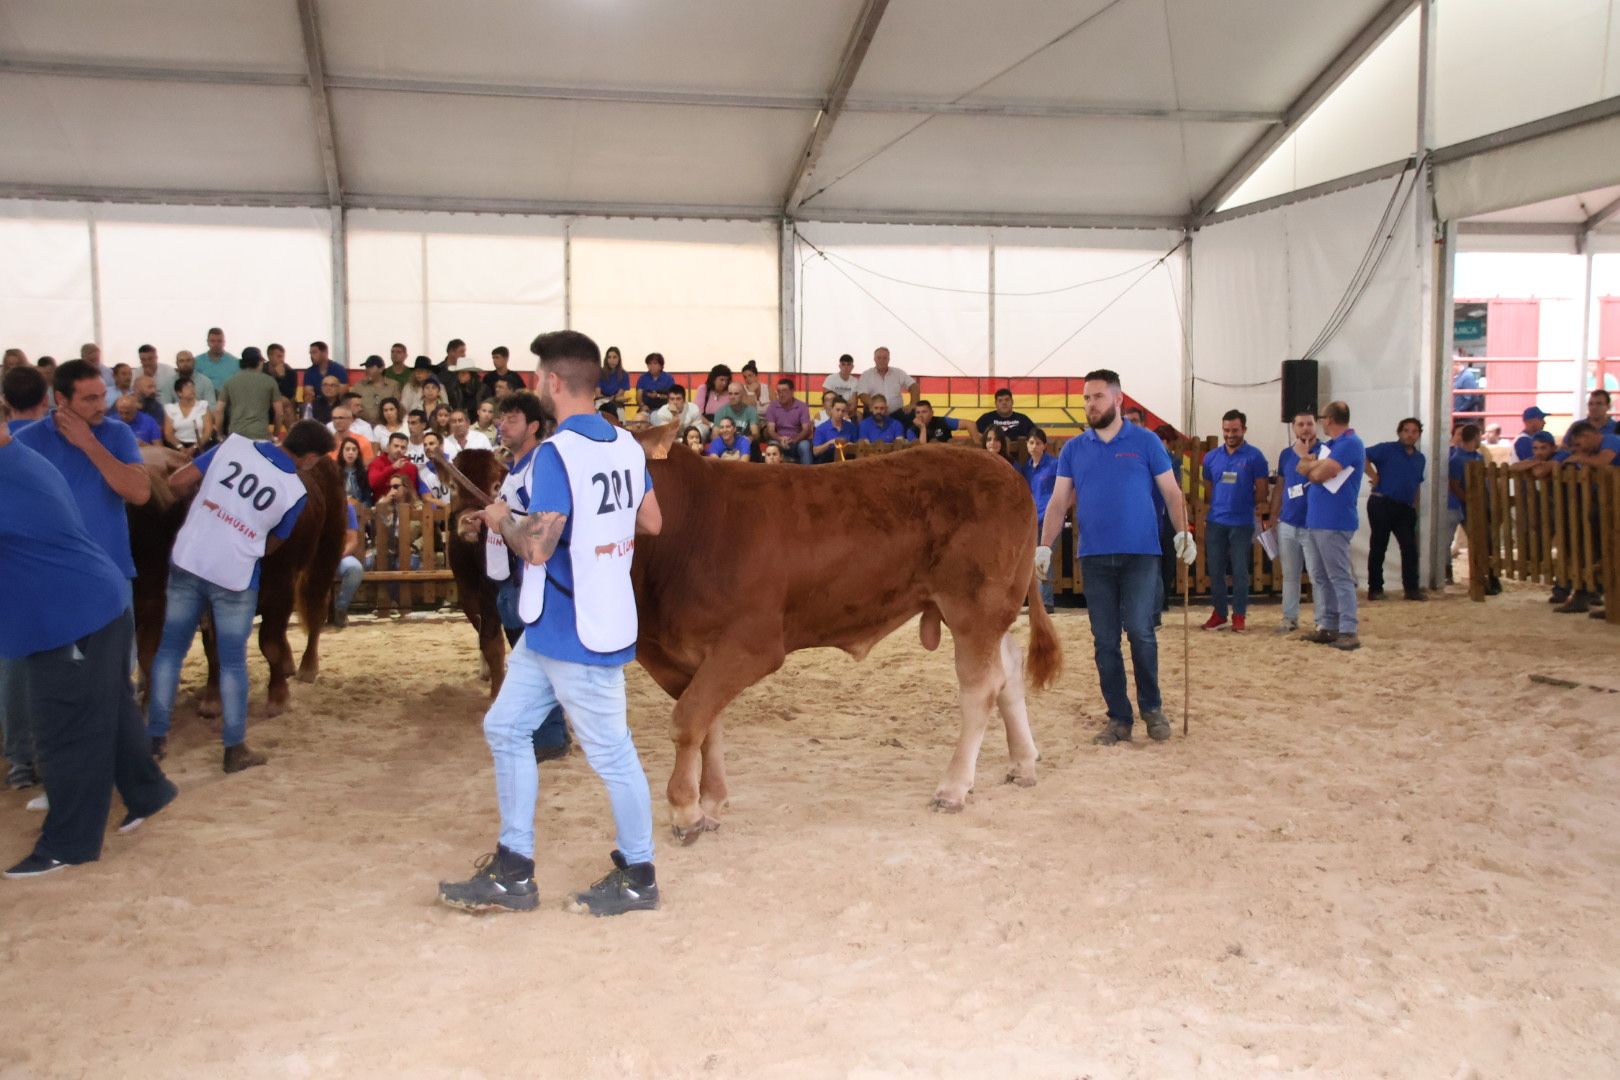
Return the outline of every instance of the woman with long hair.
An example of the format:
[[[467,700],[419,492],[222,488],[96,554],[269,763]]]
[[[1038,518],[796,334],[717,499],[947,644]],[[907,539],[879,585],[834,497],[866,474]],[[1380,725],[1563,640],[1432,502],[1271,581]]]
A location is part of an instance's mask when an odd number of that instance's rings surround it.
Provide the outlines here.
[[[383,399],[379,405],[380,422],[374,427],[377,433],[376,443],[380,448],[386,446],[389,436],[396,433],[409,436],[402,401],[396,396],[390,396]]]
[[[702,432],[696,425],[688,426],[682,433],[681,438],[685,446],[695,454],[701,457],[706,454],[707,445]]]
[[[1001,430],[992,424],[988,426],[981,436],[981,446],[1012,465],[1012,458],[1007,441]]]
[[[598,387],[598,405],[610,404],[622,422],[624,406],[628,398],[630,386],[628,375],[623,366],[622,356],[617,346],[609,346],[603,354],[601,371]]]
[[[441,441],[450,435],[450,424],[451,410],[448,404],[441,404],[436,406],[429,418],[429,430],[438,435]]]
[[[703,386],[699,388],[695,403],[702,414],[712,422],[718,410],[727,403],[729,388],[732,378],[732,371],[725,363],[713,366]]]
[[[744,384],[744,404],[753,405],[762,416],[773,400],[770,390],[760,381],[757,363],[751,359],[743,365],[741,372]]]
[[[355,438],[346,436],[338,447],[337,458],[346,496],[368,506],[373,504],[373,494],[368,479],[367,464],[360,444]]]

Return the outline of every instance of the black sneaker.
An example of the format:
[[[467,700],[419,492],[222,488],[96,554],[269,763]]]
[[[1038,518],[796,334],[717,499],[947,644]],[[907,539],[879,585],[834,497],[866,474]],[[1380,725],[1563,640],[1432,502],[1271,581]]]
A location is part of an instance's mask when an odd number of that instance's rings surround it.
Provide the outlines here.
[[[1555,586],[1548,598],[1547,602],[1555,604],[1561,604],[1565,602],[1570,598],[1571,590],[1561,586]]]
[[[126,835],[135,831],[148,819],[167,807],[177,796],[180,790],[171,781],[168,786],[168,794],[157,806],[149,810],[142,812],[128,811],[117,829],[117,833]]]
[[[1381,588],[1370,589],[1367,594],[1367,601],[1372,602],[1381,601],[1386,599],[1386,592]]]
[[[597,917],[610,916],[638,910],[656,910],[659,906],[659,894],[652,862],[628,864],[620,851],[614,850],[611,854],[615,869],[592,885],[588,890],[575,894],[570,909],[577,913],[588,913]]]
[[[1427,602],[1428,598],[1426,594],[1421,589],[1405,591],[1404,598],[1407,601]]]
[[[533,879],[534,867],[533,861],[498,845],[496,852],[482,856],[475,864],[476,873],[464,882],[440,882],[439,898],[442,903],[463,910],[479,913],[490,911],[532,911],[538,906],[538,890]]]
[[[39,853],[35,852],[5,871],[4,877],[8,879],[23,879],[41,876],[65,868],[70,864]]]

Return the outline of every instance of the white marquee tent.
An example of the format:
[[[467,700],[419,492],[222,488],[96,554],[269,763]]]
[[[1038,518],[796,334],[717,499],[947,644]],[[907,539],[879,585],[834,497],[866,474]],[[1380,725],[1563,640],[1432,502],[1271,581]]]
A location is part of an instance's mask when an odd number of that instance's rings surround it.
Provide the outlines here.
[[[1313,354],[1366,427],[1381,431],[1411,412],[1444,430],[1450,265],[1458,247],[1578,251],[1601,280],[1620,194],[1620,0],[467,0],[453,5],[422,0],[0,0],[0,337],[37,355],[94,338],[118,356],[151,339],[166,352],[199,345],[202,328],[218,322],[236,343],[327,338],[351,359],[400,340],[424,354],[461,335],[479,358],[495,343],[521,347],[538,327],[573,324],[637,357],[656,348],[679,370],[756,357],[763,367],[828,371],[836,354],[886,344],[913,374],[1072,374],[1108,362],[1152,408],[1202,432],[1234,404],[1270,426],[1281,359]]]

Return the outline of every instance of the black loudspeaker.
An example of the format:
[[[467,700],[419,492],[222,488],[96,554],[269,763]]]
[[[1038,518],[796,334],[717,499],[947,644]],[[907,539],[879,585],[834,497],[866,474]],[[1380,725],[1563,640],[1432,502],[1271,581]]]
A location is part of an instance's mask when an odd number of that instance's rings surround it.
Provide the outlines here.
[[[1308,411],[1315,415],[1319,412],[1318,389],[1318,361],[1311,359],[1289,359],[1282,362],[1281,382],[1282,386],[1282,421],[1289,424],[1297,413]]]

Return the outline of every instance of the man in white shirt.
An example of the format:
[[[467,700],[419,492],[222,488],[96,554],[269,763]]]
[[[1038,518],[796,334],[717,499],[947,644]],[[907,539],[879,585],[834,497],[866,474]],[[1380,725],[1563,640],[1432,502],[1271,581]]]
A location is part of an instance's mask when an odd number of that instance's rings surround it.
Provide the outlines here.
[[[920,395],[920,390],[915,380],[903,371],[890,365],[890,353],[888,347],[879,347],[874,352],[874,366],[861,374],[857,384],[857,391],[863,407],[871,396],[882,395],[890,405],[891,413],[901,417],[902,425],[909,424],[910,410],[915,409]]]
[[[363,402],[362,395],[352,390],[343,394],[340,398],[339,408],[348,410],[351,418],[350,433],[358,435],[373,443],[377,442],[377,432],[373,425],[364,419]],[[328,424],[329,429],[336,431],[332,424]],[[334,420],[338,410],[334,410]]]
[[[410,412],[407,418],[408,443],[405,452],[406,458],[420,469],[428,463],[428,456],[424,440],[427,429],[427,416],[422,410],[418,409]]]
[[[848,353],[839,356],[837,373],[826,377],[823,384],[823,391],[835,393],[849,403],[855,403],[859,389],[859,380],[853,375],[854,358]]]
[[[446,458],[452,462],[464,450],[493,450],[493,445],[485,435],[472,428],[469,418],[465,410],[457,409],[450,414],[450,436],[443,441],[443,451]]]
[[[688,427],[698,427],[706,442],[709,437],[710,426],[696,405],[687,401],[685,390],[677,384],[668,391],[669,399],[666,405],[654,411],[650,421],[653,426],[661,426],[679,418],[678,432],[684,433]]]

